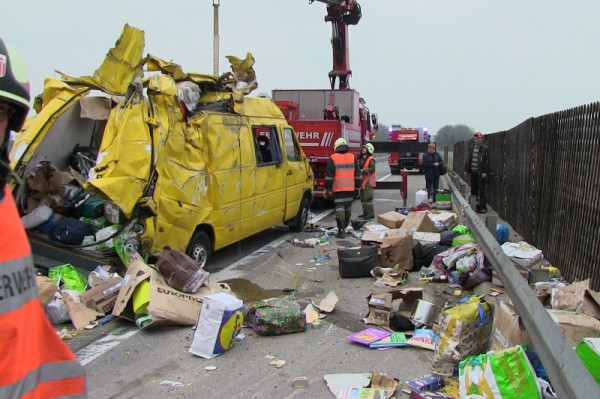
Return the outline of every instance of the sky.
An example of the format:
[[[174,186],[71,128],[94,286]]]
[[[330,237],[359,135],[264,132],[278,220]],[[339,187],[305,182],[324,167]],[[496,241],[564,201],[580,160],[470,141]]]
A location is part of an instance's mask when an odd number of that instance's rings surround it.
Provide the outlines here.
[[[446,125],[463,124],[487,134],[510,129],[527,119],[599,101],[600,93],[600,51],[596,48],[600,34],[600,2],[596,0],[569,1],[565,0],[412,0],[359,0],[363,16],[357,25],[349,27],[350,67],[352,71],[349,83],[365,100],[371,112],[377,114],[381,125],[401,124],[407,127],[427,127],[433,134]],[[20,52],[28,69],[33,94],[40,94],[45,77],[58,77],[55,70],[74,76],[92,75],[121,34],[124,25],[128,24],[145,31],[145,53],[178,63],[187,72],[213,74],[214,0],[101,0],[53,0],[18,0],[3,6],[0,36]],[[259,87],[252,95],[279,89],[329,89],[328,73],[332,69],[331,24],[324,21],[327,6],[318,0],[309,5],[309,0],[219,0],[219,73],[230,71],[226,54],[242,58],[249,52],[253,53]]]

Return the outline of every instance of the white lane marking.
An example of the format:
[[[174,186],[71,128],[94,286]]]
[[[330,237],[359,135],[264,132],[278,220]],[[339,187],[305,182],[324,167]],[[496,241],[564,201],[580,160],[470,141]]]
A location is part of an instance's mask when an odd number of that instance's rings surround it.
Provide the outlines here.
[[[82,365],[84,366],[103,354],[140,331],[140,329],[136,328],[119,335],[112,333],[106,336],[86,347],[76,353],[76,356]]]
[[[388,174],[386,175],[378,180],[378,181],[382,181],[386,179],[387,179],[387,178],[392,176],[392,174]]]
[[[226,280],[238,277],[240,276],[242,271],[238,271],[239,267],[246,265],[284,243],[284,242],[292,240],[293,234],[289,233],[267,244],[244,257],[226,268],[215,273],[212,276],[218,280]],[[334,212],[334,209],[330,209],[312,217],[309,216],[308,223],[316,223],[330,214]]]
[[[82,365],[84,366],[97,358],[122,342],[141,331],[138,327],[120,335],[112,333],[91,344],[77,352],[76,356]],[[219,276],[219,280],[223,280],[222,276],[223,272],[231,272],[240,266],[246,265],[263,254],[272,250],[291,238],[293,234],[287,234],[267,244],[221,271],[214,274],[213,277]],[[323,212],[309,219],[314,224],[335,211],[331,209]]]

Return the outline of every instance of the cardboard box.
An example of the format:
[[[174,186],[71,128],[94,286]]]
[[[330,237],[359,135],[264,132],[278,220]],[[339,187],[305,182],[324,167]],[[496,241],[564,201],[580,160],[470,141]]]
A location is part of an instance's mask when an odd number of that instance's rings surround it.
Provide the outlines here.
[[[440,212],[436,213],[430,212],[428,215],[431,221],[435,224],[436,222],[441,223],[446,226],[448,230],[452,230],[453,228],[457,226],[457,217],[456,213],[450,212]]]
[[[377,246],[381,245],[386,238],[399,237],[400,233],[399,229],[390,229],[386,227],[383,229],[367,230],[363,232],[361,237],[361,241],[364,246],[377,245]]]
[[[539,264],[543,259],[543,255],[542,251],[523,241],[518,242],[505,242],[501,247],[503,251],[515,265],[524,267],[529,270]]]
[[[413,239],[418,241],[423,245],[435,245],[440,243],[441,239],[441,233],[421,232],[417,231],[412,234]]]
[[[415,303],[418,299],[422,299],[423,293],[422,288],[410,288],[406,289],[380,293],[372,293],[367,297],[368,307],[368,313],[364,323],[385,327],[389,327],[391,317],[395,314],[399,314],[409,318]],[[394,312],[393,308],[393,301],[400,300],[398,307]]]
[[[89,308],[93,309],[101,313],[106,314],[111,312],[117,299],[121,287],[125,285],[130,276],[128,274],[125,281],[122,277],[114,277],[110,278],[96,286],[82,293],[80,296],[82,303]]]
[[[120,290],[113,309],[113,315],[135,321],[136,317],[133,307],[133,296],[135,288],[145,281],[149,281],[149,297],[147,307],[148,314],[154,320],[143,328],[170,325],[196,325],[198,320],[204,296],[215,293],[231,291],[227,284],[206,282],[195,294],[184,293],[169,286],[162,275],[147,265],[140,259],[135,259],[128,267],[126,277],[128,281]]]
[[[489,350],[497,352],[506,349],[511,348],[517,345],[521,345],[526,344],[531,347],[531,342],[519,316],[512,305],[502,301],[499,306],[495,317],[496,319],[493,331]]]
[[[429,217],[427,213],[413,211],[408,213],[408,214],[400,229],[406,231],[411,235],[413,231],[425,232],[440,233],[436,227]]]
[[[373,293],[367,297],[368,305],[368,313],[366,319],[366,324],[376,325],[380,326],[389,327],[392,310],[392,304],[393,298],[392,294],[388,292],[389,293]]]
[[[524,279],[528,280],[530,270],[538,267],[543,259],[543,255],[542,251],[523,241],[519,242],[507,242],[501,245],[503,251],[510,259]],[[495,270],[492,273],[492,283],[503,287],[503,284]]]
[[[406,216],[401,213],[394,211],[390,211],[377,216],[377,222],[391,229],[395,229],[401,227],[406,218]]]

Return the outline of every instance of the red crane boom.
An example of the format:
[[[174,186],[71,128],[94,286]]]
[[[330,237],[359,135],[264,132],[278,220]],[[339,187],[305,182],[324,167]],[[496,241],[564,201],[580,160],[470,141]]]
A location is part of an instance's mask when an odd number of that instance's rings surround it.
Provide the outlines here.
[[[332,26],[332,36],[331,41],[333,52],[333,67],[329,74],[331,89],[336,89],[336,82],[340,81],[338,89],[343,90],[349,89],[349,79],[352,73],[349,62],[348,26],[357,24],[362,16],[360,6],[355,0],[309,0],[309,4],[318,1],[327,5],[327,14],[325,17],[325,22],[331,22]]]

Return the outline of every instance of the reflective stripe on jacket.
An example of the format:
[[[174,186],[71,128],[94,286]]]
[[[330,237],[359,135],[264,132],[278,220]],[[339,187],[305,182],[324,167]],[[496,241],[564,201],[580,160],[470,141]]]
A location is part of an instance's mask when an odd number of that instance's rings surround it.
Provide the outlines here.
[[[355,159],[353,153],[334,153],[331,157],[333,161],[335,169],[335,172],[333,184],[333,192],[351,191],[355,191]]]
[[[35,275],[30,247],[12,196],[7,186],[1,188],[6,194],[0,205],[0,288],[0,349],[2,356],[0,363],[0,398],[46,399],[50,398],[67,397],[71,399],[86,398],[85,371],[66,344],[62,341],[48,320],[38,296]]]
[[[367,183],[369,183],[370,187],[376,188],[376,173],[374,172],[372,173],[366,174],[362,174],[362,177],[361,188],[364,189],[367,187]],[[366,159],[364,163],[364,167],[367,168],[369,167],[371,161],[375,161],[372,155],[369,155]]]

